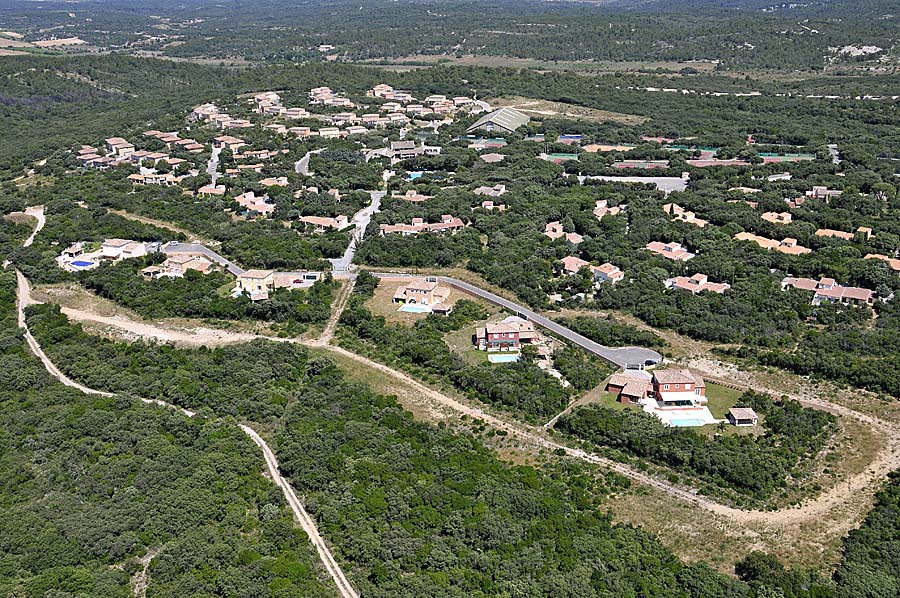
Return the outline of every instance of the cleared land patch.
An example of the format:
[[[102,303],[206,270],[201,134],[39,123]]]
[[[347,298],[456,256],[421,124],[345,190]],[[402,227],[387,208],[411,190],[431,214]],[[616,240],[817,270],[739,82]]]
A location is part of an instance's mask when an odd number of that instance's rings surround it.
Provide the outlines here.
[[[510,96],[488,100],[492,107],[511,107],[530,115],[549,117],[560,117],[599,123],[612,122],[628,125],[638,125],[648,121],[646,117],[603,110],[578,105],[540,99],[528,98],[517,96]]]

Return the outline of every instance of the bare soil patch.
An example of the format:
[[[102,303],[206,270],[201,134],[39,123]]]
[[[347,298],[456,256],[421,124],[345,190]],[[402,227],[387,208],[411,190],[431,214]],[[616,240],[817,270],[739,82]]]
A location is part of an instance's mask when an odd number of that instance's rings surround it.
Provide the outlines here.
[[[599,123],[612,122],[628,125],[637,125],[647,121],[646,117],[603,110],[578,105],[539,99],[511,96],[487,100],[492,107],[510,107],[533,116],[554,117],[560,117]]]

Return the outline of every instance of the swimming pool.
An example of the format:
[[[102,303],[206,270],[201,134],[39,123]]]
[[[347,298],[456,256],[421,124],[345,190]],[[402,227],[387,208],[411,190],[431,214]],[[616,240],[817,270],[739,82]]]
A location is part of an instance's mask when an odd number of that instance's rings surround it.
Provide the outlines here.
[[[669,420],[670,426],[675,427],[697,427],[702,426],[706,423],[704,419],[696,418],[687,418],[683,419],[673,419]]]
[[[78,268],[86,268],[94,265],[94,263],[95,262],[78,260],[79,261],[75,261],[71,262],[71,265]]]
[[[490,363],[506,363],[517,362],[519,359],[519,353],[507,353],[505,354],[489,354],[488,359]]]
[[[409,313],[431,313],[432,310],[431,307],[422,305],[414,304],[405,304],[400,307],[398,311]]]
[[[408,180],[412,181],[422,177],[423,176],[423,172],[411,172],[409,173],[408,174]]]

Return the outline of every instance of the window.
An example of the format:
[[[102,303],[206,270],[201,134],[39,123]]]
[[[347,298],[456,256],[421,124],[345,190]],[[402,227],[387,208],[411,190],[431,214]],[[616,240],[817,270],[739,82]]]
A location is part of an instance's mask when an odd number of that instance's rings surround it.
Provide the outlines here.
[[[675,384],[675,389],[680,389],[680,384]]]
[[[664,384],[663,389],[665,390],[669,390],[669,384]]]

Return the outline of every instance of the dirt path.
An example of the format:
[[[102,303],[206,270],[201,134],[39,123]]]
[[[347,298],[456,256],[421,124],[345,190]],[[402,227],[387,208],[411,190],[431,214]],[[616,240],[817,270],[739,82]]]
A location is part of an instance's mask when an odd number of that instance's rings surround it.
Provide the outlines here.
[[[138,559],[138,563],[142,565],[142,569],[138,571],[132,576],[131,581],[132,594],[136,598],[145,598],[149,581],[149,568],[151,561],[161,552],[161,547],[154,547],[149,549],[146,554]]]
[[[480,419],[490,426],[531,444],[552,451],[560,451],[571,457],[611,469],[641,484],[658,489],[670,495],[741,524],[763,524],[780,528],[800,529],[804,524],[818,523],[829,514],[841,514],[831,518],[829,532],[842,534],[856,526],[870,506],[872,497],[889,471],[900,468],[900,432],[897,425],[820,398],[805,396],[792,396],[807,405],[859,420],[886,437],[886,444],[864,471],[836,484],[818,496],[796,507],[789,507],[774,511],[743,510],[727,506],[697,494],[694,490],[664,481],[625,465],[584,450],[567,446],[551,439],[542,429],[518,423],[510,423],[422,384],[407,374],[342,348],[330,344],[336,322],[351,291],[348,287],[340,298],[325,333],[317,340],[272,338],[265,336],[224,331],[176,331],[119,317],[107,318],[79,310],[65,310],[66,315],[75,320],[97,322],[118,328],[138,336],[188,344],[214,346],[261,338],[277,342],[293,342],[334,352],[394,378],[415,389],[424,397],[457,413]],[[735,380],[734,372],[715,371],[713,364],[695,360],[689,364],[699,371]],[[778,396],[784,392],[767,388],[758,389]],[[78,383],[65,378],[70,386]],[[55,368],[47,359],[48,369]]]
[[[355,278],[350,278],[343,287],[333,308],[332,313],[322,333],[319,338],[319,342],[323,344],[329,344],[333,337],[335,329],[340,318],[354,289],[356,280]]]
[[[609,468],[640,483],[663,491],[668,494],[739,522],[746,523],[762,522],[774,525],[798,525],[821,517],[860,495],[870,496],[888,471],[900,468],[900,436],[890,424],[823,400],[805,403],[849,417],[854,417],[883,432],[893,431],[894,438],[865,472],[835,486],[799,507],[791,507],[773,511],[743,510],[721,504],[690,489],[661,480],[628,466],[581,449],[570,447],[551,439],[539,428],[505,421],[478,408],[461,402],[425,385],[404,373],[345,349],[327,343],[322,340],[286,339],[223,331],[214,331],[216,336],[201,337],[207,346],[246,341],[253,338],[261,338],[277,342],[292,342],[328,350],[363,364],[370,368],[395,378],[414,388],[425,397],[460,414],[479,419],[497,430],[503,430],[519,439],[551,451],[561,450],[570,457]],[[70,309],[68,314],[73,320],[100,321],[137,335],[157,339],[167,335],[173,340],[180,339],[196,344],[198,337],[186,333],[182,336],[153,325],[129,321],[122,318],[101,318]],[[853,527],[849,520],[846,528]]]
[[[315,523],[305,510],[291,486],[280,473],[280,469],[276,457],[267,444],[254,430],[243,424],[239,426],[257,445],[262,450],[270,476],[277,486],[281,489],[297,520],[317,550],[321,561],[335,582],[342,598],[358,598],[358,595],[346,577],[323,539],[319,534]]]
[[[46,223],[46,218],[44,212],[44,205],[34,206],[26,208],[24,213],[37,219],[36,225],[31,235],[27,238],[23,244],[23,247],[28,247],[32,245],[36,236],[44,227]]]
[[[267,443],[249,426],[241,424],[240,427],[262,450],[270,476],[282,491],[296,519],[307,534],[317,550],[324,566],[334,581],[342,598],[358,598],[358,595],[352,587],[331,553],[329,548],[318,532],[314,522],[303,507],[289,483],[281,476],[276,458]],[[92,389],[72,380],[57,368],[45,353],[27,328],[24,311],[25,307],[31,304],[30,285],[24,276],[17,270],[17,316],[19,325],[23,330],[28,345],[34,354],[41,360],[48,372],[65,385],[75,388],[85,393],[103,396],[114,396],[114,393]],[[193,417],[195,412],[165,402],[160,400],[141,398],[143,402],[174,409],[189,417]],[[144,567],[143,592],[146,592],[147,570],[149,559]],[[143,325],[132,322],[134,330],[144,330]],[[104,318],[108,320],[119,320],[116,318]]]

